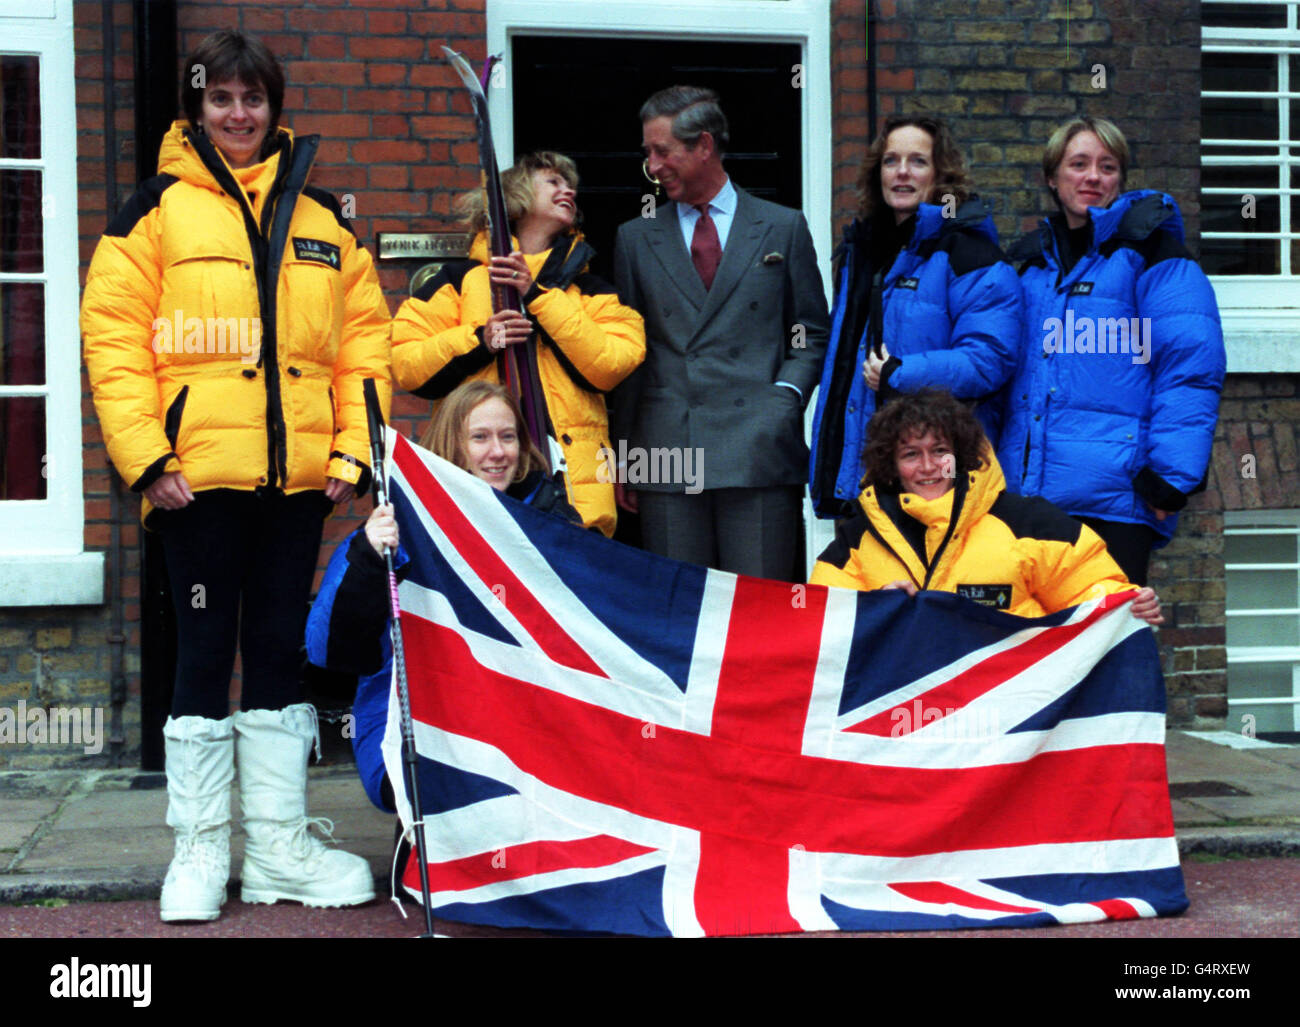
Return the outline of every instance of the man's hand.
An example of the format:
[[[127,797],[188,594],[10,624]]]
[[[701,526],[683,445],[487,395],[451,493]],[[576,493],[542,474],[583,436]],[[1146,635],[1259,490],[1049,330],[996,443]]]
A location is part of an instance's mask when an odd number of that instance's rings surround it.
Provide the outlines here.
[[[886,347],[882,342],[879,355],[870,351],[864,366],[864,375],[870,388],[874,391],[879,389],[882,370],[890,355]]]
[[[165,510],[177,510],[186,506],[194,500],[194,495],[182,472],[176,471],[165,474],[142,492],[144,496],[155,508]]]
[[[617,506],[627,512],[635,514],[639,512],[639,502],[636,490],[627,489],[621,482],[616,481],[613,486]]]
[[[890,581],[887,585],[881,586],[881,590],[902,590],[909,596],[913,597],[917,595],[918,589],[913,581],[901,579]]]

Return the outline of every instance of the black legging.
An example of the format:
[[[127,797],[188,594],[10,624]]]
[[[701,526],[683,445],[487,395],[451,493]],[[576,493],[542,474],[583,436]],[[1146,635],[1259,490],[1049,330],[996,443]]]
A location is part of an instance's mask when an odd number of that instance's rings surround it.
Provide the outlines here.
[[[237,642],[242,656],[241,709],[279,709],[300,701],[302,690],[300,648],[303,642],[307,607],[322,536],[323,519],[331,505],[320,490],[289,495],[220,489],[199,492],[192,503],[178,511],[156,511],[149,522],[161,533],[177,622],[177,665],[172,717],[195,715],[219,720],[229,715],[228,695]]]

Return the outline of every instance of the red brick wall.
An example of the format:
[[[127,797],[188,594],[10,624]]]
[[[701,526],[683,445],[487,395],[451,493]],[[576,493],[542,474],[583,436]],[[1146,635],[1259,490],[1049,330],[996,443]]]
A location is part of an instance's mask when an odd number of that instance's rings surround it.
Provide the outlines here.
[[[235,27],[260,37],[284,62],[287,84],[283,122],[297,133],[319,133],[324,137],[312,182],[354,202],[356,235],[373,252],[375,234],[382,231],[452,231],[452,196],[474,184],[477,155],[468,103],[437,47],[445,42],[479,64],[484,59],[485,0],[450,0],[437,6],[420,0],[372,0],[363,4],[326,0],[306,6],[252,1],[232,4],[180,3],[178,52],[184,57],[209,31]],[[135,165],[132,3],[115,0],[115,46],[107,59],[99,3],[75,3],[75,26],[80,258],[82,280],[107,221],[135,190]],[[104,707],[108,724],[111,614],[107,601],[103,607],[0,610],[0,705],[68,704]],[[138,497],[126,492],[121,519],[126,669],[130,689],[123,719],[125,764],[136,763],[140,741],[139,664],[140,631]],[[107,551],[111,545],[110,470],[83,369],[83,448],[87,550]],[[94,759],[66,747],[0,747],[0,769],[108,762],[109,751]],[[117,198],[107,198],[106,110],[103,80],[106,59],[112,60]],[[327,523],[322,567],[337,541],[359,524],[371,504],[361,499]],[[394,399],[394,426],[412,434],[427,416],[428,403],[403,394]],[[405,298],[412,265],[384,266],[380,273],[392,310]]]
[[[1193,241],[1198,231],[1200,42],[1199,4],[1194,0],[1070,0],[878,0],[879,114],[928,113],[948,119],[966,152],[978,192],[993,203],[998,228],[1008,243],[1031,228],[1049,202],[1040,171],[1042,149],[1055,126],[1079,113],[1112,118],[1124,130],[1135,155],[1128,187],[1163,189],[1178,197]],[[1099,63],[1105,70],[1105,88],[1093,85]]]
[[[914,0],[876,0],[879,114],[925,110],[950,117],[970,158],[978,187],[994,203],[1000,229],[1009,242],[1040,214],[1047,199],[1037,169],[1042,145],[1054,124],[1078,111],[1116,118],[1136,148],[1130,185],[1165,188],[1179,198],[1194,242],[1198,204],[1197,116],[1199,19],[1196,0],[1070,0]],[[484,58],[485,0],[322,0],[304,5],[258,0],[213,5],[188,0],[179,4],[179,52],[184,55],[209,31],[233,26],[261,37],[284,60],[288,84],[284,121],[297,132],[323,135],[314,183],[355,201],[355,231],[371,251],[377,231],[452,230],[451,198],[474,183],[476,155],[467,101],[437,49],[444,41],[478,63]],[[1230,381],[1209,492],[1193,500],[1176,540],[1153,563],[1153,576],[1172,612],[1162,637],[1173,722],[1220,722],[1224,714],[1222,508],[1300,504],[1295,455],[1296,379],[1264,377]],[[106,607],[0,611],[0,705],[18,700],[108,705],[110,613]],[[116,204],[106,202],[104,43],[99,3],[75,4],[81,272],[111,213],[134,189],[132,4],[115,0]],[[831,0],[834,238],[855,207],[854,181],[867,141],[866,0]],[[134,762],[139,743],[138,499],[128,496],[122,518],[127,673],[131,691],[125,714],[127,764]],[[110,473],[87,389],[83,393],[88,549],[108,548]],[[22,754],[0,748],[0,767],[84,763],[79,753],[30,750]],[[414,433],[428,411],[425,401],[399,395],[393,408],[397,428]],[[327,525],[324,558],[369,509],[362,500]],[[405,297],[410,266],[387,266],[380,272],[392,309]],[[1258,456],[1258,478],[1230,480],[1229,469],[1247,449]],[[1107,88],[1093,89],[1091,67],[1105,65]]]
[[[863,0],[833,0],[831,20],[832,60],[833,147],[832,240],[837,246],[843,225],[854,216],[857,208],[856,179],[862,157],[870,141],[867,92],[867,2]],[[877,58],[883,68],[893,67],[893,45],[877,43]]]

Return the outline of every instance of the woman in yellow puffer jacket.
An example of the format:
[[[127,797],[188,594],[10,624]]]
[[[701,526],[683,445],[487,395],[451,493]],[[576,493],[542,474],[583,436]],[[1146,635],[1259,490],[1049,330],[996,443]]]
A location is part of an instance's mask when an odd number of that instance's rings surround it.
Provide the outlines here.
[[[382,404],[389,402],[389,314],[371,260],[354,237],[333,197],[307,184],[318,137],[295,137],[278,125],[285,84],[278,62],[260,43],[231,31],[205,38],[186,64],[182,102],[187,117],[174,124],[162,144],[158,177],[146,181],[109,226],[92,259],[81,310],[85,358],[109,457],[131,489],[143,494],[145,523],[161,536],[177,621],[177,669],[171,716],[164,727],[170,823],[176,830],[176,852],[161,893],[162,920],[212,920],[220,913],[229,871],[229,791],[237,756],[247,845],[242,877],[244,901],[298,900],[311,905],[350,905],[373,897],[373,880],[364,859],[326,848],[308,833],[305,812],[306,758],[316,732],[314,708],[301,702],[300,648],[325,515],[366,485],[369,458],[362,381],[375,378]],[[240,710],[231,716],[228,695],[237,644],[242,654]]]
[[[452,261],[399,309],[393,323],[393,367],[396,384],[427,399],[440,400],[469,377],[500,383],[498,355],[509,345],[536,345],[538,369],[551,421],[567,462],[569,499],[587,525],[612,535],[616,520],[605,395],[645,359],[645,337],[642,316],[620,302],[612,286],[586,271],[595,251],[577,234],[576,169],[570,158],[551,152],[528,154],[502,174],[502,187],[519,249],[508,256],[489,259],[481,190],[468,193],[463,201],[474,238],[469,261]],[[509,311],[492,312],[491,286],[513,287],[521,296],[528,316]]]
[[[855,513],[838,523],[835,541],[821,554],[810,579],[811,583],[858,589],[899,588],[911,594],[924,589],[952,592],[1017,616],[1038,617],[1113,593],[1136,591],[1130,611],[1153,625],[1164,622],[1154,590],[1131,585],[1094,532],[1043,499],[1007,493],[1003,476],[974,414],[947,393],[929,390],[894,400],[874,415],[867,429],[866,484]]]

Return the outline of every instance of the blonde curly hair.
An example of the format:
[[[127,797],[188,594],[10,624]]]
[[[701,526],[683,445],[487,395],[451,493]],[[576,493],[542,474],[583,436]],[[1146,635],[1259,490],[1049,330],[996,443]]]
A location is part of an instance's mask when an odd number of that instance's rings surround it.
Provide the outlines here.
[[[555,151],[538,151],[521,156],[514,166],[501,173],[502,190],[505,198],[508,220],[512,226],[529,211],[535,200],[532,179],[533,172],[552,170],[558,172],[572,189],[577,190],[579,178],[575,162],[570,158]],[[488,218],[484,203],[484,192],[480,187],[460,195],[455,202],[455,208],[472,239],[488,229]]]

